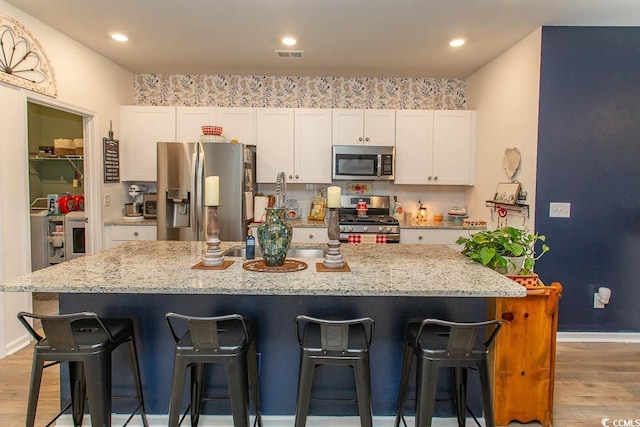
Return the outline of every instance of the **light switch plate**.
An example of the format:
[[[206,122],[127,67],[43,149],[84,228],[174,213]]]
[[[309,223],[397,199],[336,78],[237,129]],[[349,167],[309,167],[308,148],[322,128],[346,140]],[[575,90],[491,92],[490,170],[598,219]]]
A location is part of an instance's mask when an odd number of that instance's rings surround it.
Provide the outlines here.
[[[570,218],[570,211],[571,203],[559,202],[551,202],[549,210],[549,217],[564,218]]]

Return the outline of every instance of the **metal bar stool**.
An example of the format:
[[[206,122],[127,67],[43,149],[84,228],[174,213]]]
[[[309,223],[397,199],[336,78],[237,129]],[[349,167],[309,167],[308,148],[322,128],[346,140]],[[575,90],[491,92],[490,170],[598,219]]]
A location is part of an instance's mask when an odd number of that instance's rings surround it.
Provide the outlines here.
[[[87,398],[92,426],[111,426],[112,397],[111,392],[112,353],[120,344],[128,343],[136,394],[127,398],[137,399],[138,405],[125,423],[126,426],[139,410],[144,426],[148,427],[142,392],[134,334],[133,320],[125,318],[100,318],[93,312],[84,312],[54,316],[47,316],[21,312],[16,316],[37,342],[34,347],[31,378],[25,426],[30,427],[34,425],[43,369],[64,362],[69,362],[71,402],[46,425],[51,425],[67,410],[71,407],[74,426],[81,426],[84,415],[85,398]],[[29,324],[27,318],[40,319],[44,333],[44,338]]]
[[[255,415],[254,425],[262,426],[260,408],[255,333],[252,323],[238,314],[214,317],[193,317],[168,312],[165,317],[176,344],[174,367],[169,410],[169,427],[180,426],[190,409],[192,427],[198,425],[202,402],[206,399],[203,395],[203,385],[205,377],[205,365],[212,363],[224,363],[226,366],[233,421],[234,427],[249,427],[249,393],[253,396]],[[181,419],[179,420],[187,368],[191,368],[191,387],[190,404]],[[181,337],[176,332],[177,321],[189,326]]]
[[[312,384],[315,367],[322,364],[351,366],[354,371],[359,414],[362,427],[372,427],[371,392],[369,358],[369,348],[374,334],[374,321],[370,318],[334,321],[314,318],[304,315],[300,315],[295,318],[295,329],[298,341],[301,347],[299,376],[295,422],[295,427],[305,427],[311,398]]]
[[[406,427],[403,413],[412,361],[414,353],[417,358],[416,385],[416,414],[415,427],[431,426],[436,396],[439,368],[449,367],[454,369],[455,397],[458,425],[465,426],[466,420],[466,390],[468,369],[478,369],[482,391],[485,423],[487,427],[494,427],[493,403],[489,370],[489,347],[502,326],[501,322],[496,320],[474,323],[460,323],[431,319],[408,324],[395,423],[395,427],[399,427],[400,419]]]

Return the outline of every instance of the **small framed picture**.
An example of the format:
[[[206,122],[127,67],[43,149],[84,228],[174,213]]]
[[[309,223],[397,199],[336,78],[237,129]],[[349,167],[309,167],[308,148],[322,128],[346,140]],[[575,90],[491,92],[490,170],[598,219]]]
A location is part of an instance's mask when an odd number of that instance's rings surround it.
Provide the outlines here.
[[[493,202],[498,202],[506,204],[516,204],[517,202],[521,184],[517,182],[511,182],[509,183],[499,183],[495,192],[494,198]]]

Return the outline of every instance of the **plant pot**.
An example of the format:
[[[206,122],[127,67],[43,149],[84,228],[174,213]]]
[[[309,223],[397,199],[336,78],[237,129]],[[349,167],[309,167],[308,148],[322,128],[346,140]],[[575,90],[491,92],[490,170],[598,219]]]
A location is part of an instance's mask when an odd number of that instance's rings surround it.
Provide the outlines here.
[[[496,270],[502,274],[509,275],[517,275],[520,271],[524,264],[525,258],[524,256],[518,257],[511,257],[506,256],[502,257],[507,261],[506,269],[500,268]]]

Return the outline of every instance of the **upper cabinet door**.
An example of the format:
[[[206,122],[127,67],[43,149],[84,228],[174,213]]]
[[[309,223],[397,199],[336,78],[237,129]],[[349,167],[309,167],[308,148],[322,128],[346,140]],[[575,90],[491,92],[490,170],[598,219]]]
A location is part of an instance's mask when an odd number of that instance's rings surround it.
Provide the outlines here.
[[[374,146],[395,146],[395,118],[396,120],[395,110],[385,109],[368,109],[364,111],[364,144]]]
[[[176,107],[125,106],[120,106],[121,137],[120,135],[122,171],[121,181],[156,181],[157,171],[157,142],[176,142]]]
[[[176,135],[177,141],[184,142],[199,142],[202,134],[201,126],[212,125],[218,125],[218,121],[216,116],[217,110],[215,107],[176,107]]]
[[[456,185],[473,185],[475,177],[476,125],[476,112],[468,110],[436,110],[434,114],[434,141],[433,164],[433,176],[437,178],[437,184]]]
[[[364,111],[360,109],[332,109],[332,145],[362,145],[364,142]]]
[[[433,157],[433,130],[434,112],[430,110],[396,110],[396,161],[395,184],[433,184],[433,173],[432,169]]]
[[[282,108],[258,108],[256,112],[256,143],[257,147],[256,166],[257,183],[275,183],[278,173],[283,171],[287,176],[294,173],[292,166],[294,162],[294,109]]]
[[[371,109],[333,109],[333,120],[332,145],[361,145],[384,146],[395,146],[395,110]]]
[[[256,145],[256,108],[251,108],[217,107],[217,123],[223,127],[223,134],[228,141],[235,139],[240,143],[251,145]]]
[[[295,109],[295,144],[294,149],[295,159],[292,176],[288,176],[290,182],[303,183],[331,183],[331,161],[332,115],[331,109]]]

